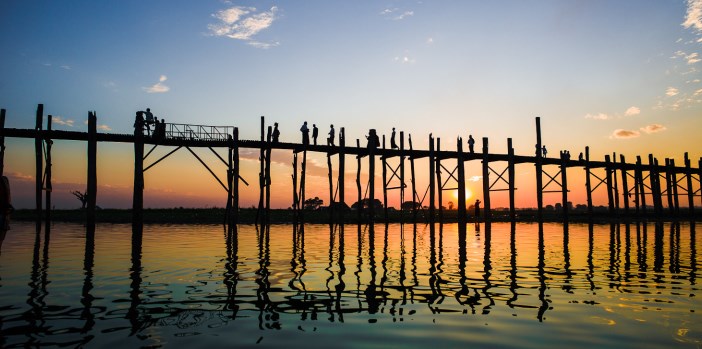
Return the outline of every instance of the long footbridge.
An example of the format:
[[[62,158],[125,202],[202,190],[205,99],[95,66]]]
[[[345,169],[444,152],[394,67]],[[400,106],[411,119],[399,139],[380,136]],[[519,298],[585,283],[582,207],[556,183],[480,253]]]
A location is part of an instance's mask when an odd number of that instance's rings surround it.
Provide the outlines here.
[[[274,141],[272,126],[266,126],[265,118],[261,116],[261,131],[259,140],[239,139],[237,127],[145,122],[141,111],[136,113],[133,134],[98,133],[96,112],[88,112],[88,132],[52,130],[52,116],[48,115],[44,129],[44,107],[40,104],[37,108],[35,129],[5,128],[6,109],[2,109],[0,117],[0,175],[4,169],[5,137],[34,139],[36,158],[36,207],[38,218],[42,218],[43,192],[45,196],[45,218],[50,220],[51,206],[51,149],[53,140],[86,141],[88,150],[87,197],[88,224],[94,225],[97,189],[96,161],[98,141],[134,144],[134,172],[133,219],[135,224],[141,224],[143,209],[144,172],[179,150],[185,148],[207,169],[227,193],[227,223],[238,223],[240,182],[249,185],[240,174],[239,153],[240,148],[260,150],[258,221],[266,222],[270,208],[271,150],[287,150],[293,153],[292,200],[296,219],[303,220],[307,156],[308,151],[327,154],[330,217],[344,217],[346,195],[344,187],[346,155],[353,155],[357,161],[356,186],[358,203],[370,202],[368,219],[373,221],[376,216],[375,198],[376,156],[382,164],[382,191],[384,218],[388,217],[388,192],[398,190],[401,203],[405,203],[405,189],[411,190],[411,219],[416,222],[418,211],[427,206],[429,220],[443,219],[442,192],[456,189],[458,194],[457,216],[460,223],[465,223],[467,215],[465,203],[465,162],[479,160],[482,164],[482,176],[484,219],[488,222],[492,218],[490,192],[508,191],[510,219],[515,219],[515,164],[534,164],[536,174],[537,220],[543,220],[543,194],[560,193],[562,200],[562,217],[567,222],[569,213],[568,169],[577,168],[585,171],[588,215],[594,216],[592,194],[597,189],[607,191],[608,205],[607,215],[643,218],[667,216],[696,218],[695,201],[701,197],[702,157],[694,168],[686,152],[682,166],[676,165],[673,158],[660,161],[651,154],[644,160],[638,155],[635,162],[627,162],[624,156],[606,155],[603,160],[590,159],[588,146],[578,159],[572,159],[568,152],[561,152],[559,157],[546,157],[539,150],[533,155],[515,155],[511,138],[507,138],[507,154],[490,153],[488,138],[482,138],[482,149],[463,151],[463,138],[457,137],[455,150],[441,149],[441,138],[429,137],[429,150],[413,149],[411,136],[400,132],[398,148],[387,148],[384,135],[381,144],[362,147],[359,139],[347,146],[344,127],[340,129],[338,145],[317,145]],[[226,178],[222,178],[190,148],[209,148],[226,167]],[[426,189],[416,187],[415,160],[425,158],[429,163],[429,184]],[[149,159],[157,146],[176,147],[159,159]],[[535,149],[542,149],[540,118],[536,117]],[[360,183],[364,157],[367,161],[368,183]],[[337,179],[333,177],[332,156],[338,156]],[[227,157],[222,157],[213,148],[227,148]],[[363,209],[357,209],[357,214],[360,221]],[[408,179],[405,166],[410,165]],[[146,145],[152,148],[144,153]]]

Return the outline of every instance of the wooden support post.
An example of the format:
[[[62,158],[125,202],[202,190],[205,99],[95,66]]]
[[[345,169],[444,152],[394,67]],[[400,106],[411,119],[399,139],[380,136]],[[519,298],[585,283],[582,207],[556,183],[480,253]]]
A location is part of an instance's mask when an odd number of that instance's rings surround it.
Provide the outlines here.
[[[466,208],[465,185],[465,174],[463,153],[462,142],[462,138],[458,137],[457,140],[457,165],[458,193],[457,213],[458,217],[459,231],[464,231],[461,229],[465,229],[466,219]]]
[[[384,222],[388,223],[388,202],[387,189],[388,185],[387,180],[387,162],[386,155],[382,155],[381,159],[383,170],[382,168],[383,191],[384,217]],[[385,135],[383,135],[382,140],[382,147],[385,152],[386,147]]]
[[[340,208],[340,215],[341,223],[343,224],[345,212],[345,186],[344,188],[345,182],[345,128],[341,126],[339,136],[339,150],[338,169],[338,188]]]
[[[266,224],[269,222],[270,214],[271,180],[271,158],[272,148],[271,144],[272,138],[272,126],[268,126],[266,139],[265,176],[265,213],[264,215]]]
[[[417,223],[417,212],[418,214],[417,206],[419,203],[416,190],[415,171],[413,151],[412,141],[410,133],[408,136],[410,159],[409,157],[410,162],[411,187],[412,193],[412,211],[413,223]],[[701,161],[702,163],[702,158]]]
[[[441,176],[441,156],[439,155],[441,148],[440,138],[436,138],[436,153],[435,158],[436,163],[435,167],[437,188],[438,188],[437,194],[438,198],[438,214],[439,222],[443,222],[443,184]]]
[[[48,229],[51,221],[51,208],[52,202],[51,198],[52,192],[52,159],[51,154],[52,146],[53,142],[51,138],[52,122],[52,115],[48,115],[47,120],[47,135],[45,138],[46,151],[45,158],[45,201],[46,199],[45,208],[45,220]]]
[[[617,162],[616,153],[613,153],[611,160],[612,160],[612,165],[611,169],[613,182],[613,186],[612,191],[613,189],[614,205],[615,214],[619,214],[620,208],[619,192],[617,172]]]
[[[490,190],[489,161],[489,151],[488,138],[483,136],[482,141],[483,145],[482,149],[483,155],[482,165],[483,185],[483,194],[484,198],[483,202],[484,210],[484,218],[485,222],[491,222],[491,213]]]
[[[97,122],[96,113],[94,112],[89,112],[88,119],[88,156],[87,201],[87,226],[89,231],[94,230],[95,222],[97,188],[97,171],[96,167],[97,153]]]
[[[225,225],[228,232],[230,229],[233,224],[232,214],[233,190],[233,135],[228,135],[227,150],[227,197],[225,215]],[[238,178],[235,179],[238,181]]]
[[[671,185],[672,189],[673,200],[674,210],[674,215],[677,217],[679,214],[679,205],[678,186],[677,175],[676,171],[675,160],[671,158],[670,161],[670,177],[672,181]]]
[[[400,217],[401,223],[404,223],[404,214],[403,207],[405,192],[405,173],[404,160],[405,156],[404,145],[404,133],[402,130],[400,133],[400,154],[399,161],[400,173]]]
[[[593,211],[592,197],[591,174],[590,166],[589,159],[590,161],[589,154],[589,146],[586,146],[585,151],[585,164],[586,180],[587,202],[587,206],[588,214],[592,219]]]
[[[239,134],[238,127],[235,127],[233,131],[233,148],[232,152],[233,158],[233,175],[232,173],[233,181],[233,185],[232,189],[233,199],[232,205],[233,219],[232,224],[238,224],[240,201],[239,189],[240,173],[239,150]]]
[[[509,198],[510,220],[513,221],[516,219],[515,196],[515,170],[514,149],[512,143],[512,138],[507,138],[508,146],[508,184]]]
[[[256,223],[262,222],[262,212],[264,204],[265,188],[265,148],[264,144],[265,140],[265,117],[261,115],[260,120],[260,141],[261,143],[259,159],[260,166],[259,177],[259,201],[255,219]]]
[[[661,215],[662,211],[662,206],[661,193],[659,183],[659,174],[656,167],[656,162],[652,154],[649,154],[649,176],[652,198],[654,209],[655,215]]]
[[[357,192],[357,201],[358,205],[357,210],[357,222],[360,224],[362,217],[362,213],[364,208],[363,201],[361,181],[360,177],[362,164],[360,155],[357,155],[357,172],[356,176]],[[357,149],[360,149],[360,140],[357,138],[356,143]]]
[[[292,162],[293,170],[292,178],[293,186],[293,206],[292,204],[294,224],[298,222],[299,212],[300,208],[298,192],[298,153],[293,150],[293,164]]]
[[[569,219],[568,195],[567,174],[568,161],[566,153],[561,152],[561,173],[562,203],[563,217],[563,221],[567,223]]]
[[[623,166],[626,166],[625,156],[622,154],[620,154],[620,162],[622,167],[621,172],[622,183],[622,187],[624,210],[625,215],[628,216],[630,215],[629,200],[629,191],[627,173],[627,169]]]
[[[608,210],[610,215],[614,215],[615,212],[614,205],[613,189],[612,182],[612,167],[610,155],[606,154],[605,157],[606,168],[605,166],[606,173],[605,182],[607,191],[608,199]]]
[[[143,112],[137,112],[134,125],[134,176],[133,193],[132,216],[133,229],[136,231],[141,229],[141,226],[143,222],[143,201],[144,179],[143,163],[144,153],[144,136],[143,129],[144,125]]]
[[[4,109],[0,109],[0,177],[4,176],[4,163],[5,143],[5,126],[6,110]]]
[[[369,215],[370,223],[375,223],[375,161],[375,151],[378,145],[376,143],[374,146],[368,147],[369,179],[368,189],[369,195]]]
[[[673,196],[674,190],[673,188],[674,184],[672,180],[672,170],[670,161],[669,157],[664,159],[665,167],[666,196],[669,214],[673,216],[675,212],[674,207],[674,201]]]
[[[42,136],[43,108],[43,104],[39,104],[36,113],[36,123],[35,128],[36,132],[35,141],[35,167],[36,181],[35,185],[36,189],[36,206],[37,222],[40,222],[42,218],[42,200],[43,178],[43,155],[42,142],[43,144]]]
[[[299,203],[301,207],[300,214],[300,219],[304,222],[304,209],[306,194],[306,163],[307,145],[304,145],[303,156],[301,166],[300,191],[300,201]]]
[[[333,222],[334,193],[334,189],[332,169],[331,154],[328,150],[327,155],[328,176],[329,194],[329,215],[330,223]]]
[[[635,175],[637,179],[638,192],[640,200],[641,213],[646,217],[647,211],[645,195],[645,187],[643,173],[643,167],[641,157],[637,155],[636,167],[636,171]],[[637,213],[638,215],[638,210]]]
[[[700,190],[701,194],[700,196],[701,200],[700,200],[702,203],[702,157],[700,157],[700,158],[698,161],[698,175],[700,186]]]
[[[536,132],[537,136],[535,166],[536,170],[537,202],[537,217],[538,221],[543,221],[543,198],[542,159],[542,143],[541,136],[540,117],[536,117]]]
[[[434,140],[431,134],[429,136],[429,177],[430,181],[429,186],[429,192],[430,196],[429,200],[429,222],[434,224],[435,216],[435,176],[435,159],[434,144]]]
[[[687,188],[688,204],[688,212],[690,218],[694,217],[695,210],[694,209],[694,192],[692,179],[692,175],[691,164],[688,153],[685,151],[684,159],[686,179]]]

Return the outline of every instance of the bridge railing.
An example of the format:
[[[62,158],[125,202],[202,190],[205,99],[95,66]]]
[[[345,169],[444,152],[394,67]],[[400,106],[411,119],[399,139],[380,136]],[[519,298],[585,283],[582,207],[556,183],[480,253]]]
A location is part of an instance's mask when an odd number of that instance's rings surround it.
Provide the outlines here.
[[[226,141],[233,134],[234,126],[217,126],[197,125],[185,124],[165,123],[165,137],[173,139],[202,140]]]

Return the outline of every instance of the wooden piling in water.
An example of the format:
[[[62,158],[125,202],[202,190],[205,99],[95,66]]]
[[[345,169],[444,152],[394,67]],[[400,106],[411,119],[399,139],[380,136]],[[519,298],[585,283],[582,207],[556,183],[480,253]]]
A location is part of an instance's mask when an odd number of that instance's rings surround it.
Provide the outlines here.
[[[641,212],[645,217],[647,213],[646,201],[645,194],[646,196],[645,187],[643,172],[643,167],[641,157],[637,155],[636,168],[635,173],[637,185],[639,193]],[[651,181],[649,179],[649,184]],[[650,179],[650,174],[649,177]]]
[[[299,214],[301,220],[304,221],[304,215],[306,192],[306,169],[307,147],[309,145],[304,145],[303,156],[301,166],[300,190],[300,201],[299,203],[301,207]]]
[[[612,168],[611,159],[608,153],[605,157],[606,168],[605,166],[606,175],[605,179],[608,199],[608,211],[611,216],[613,216],[615,212],[614,205],[614,196],[612,182]]]
[[[338,179],[338,186],[339,198],[338,202],[341,203],[340,208],[340,213],[341,223],[344,219],[345,211],[346,211],[344,206],[345,202],[345,185],[344,187],[345,179],[345,128],[341,126],[339,136],[339,142]]]
[[[627,173],[627,171],[623,166],[620,172],[621,172],[623,197],[624,213],[626,216],[630,216],[629,197],[629,191]],[[626,163],[624,154],[620,154],[620,163],[624,166]]]
[[[431,134],[429,136],[429,181],[430,179],[429,188],[430,199],[429,206],[429,222],[434,224],[435,218],[435,176],[434,178],[435,170],[435,159],[434,144],[434,140]]]
[[[665,179],[666,191],[665,189],[667,199],[668,209],[670,215],[674,215],[675,212],[673,195],[674,191],[673,187],[674,185],[672,178],[672,172],[670,163],[671,159],[665,157],[664,161],[665,167]]]
[[[293,150],[293,161],[292,165],[293,169],[292,179],[293,185],[293,204],[292,206],[294,218],[294,223],[298,223],[299,217],[299,208],[300,210],[298,191],[298,153]]]
[[[43,174],[43,154],[41,134],[43,117],[43,104],[39,104],[36,113],[36,122],[35,129],[37,132],[35,138],[35,169],[36,179],[35,184],[36,194],[35,198],[36,206],[37,222],[40,222],[42,218],[42,204]]]
[[[410,164],[411,185],[412,195],[412,211],[413,223],[417,223],[417,205],[419,204],[418,197],[416,190],[415,172],[414,157],[412,154],[413,152],[413,147],[412,142],[411,135],[409,133],[408,138],[410,157],[409,156]],[[702,158],[701,161],[702,163]]]
[[[567,157],[565,153],[561,152],[561,175],[562,203],[563,217],[563,221],[567,223],[569,219],[568,195],[567,174]]]
[[[616,214],[619,214],[620,210],[619,189],[618,184],[617,167],[618,169],[617,162],[616,153],[613,153],[611,160],[612,160],[612,173],[613,187],[612,187],[614,202],[614,209]]]
[[[591,174],[589,156],[589,146],[585,146],[585,162],[586,182],[587,202],[587,206],[588,214],[592,219],[593,212],[592,197]]]
[[[387,156],[383,155],[381,158],[382,168],[383,193],[384,215],[384,220],[387,224],[388,220],[388,197],[387,192],[388,188],[387,173]],[[382,147],[384,151],[386,148],[385,135],[383,135],[382,140]]]
[[[400,156],[399,158],[400,164],[400,217],[401,223],[404,223],[404,212],[403,207],[405,192],[405,173],[404,160],[405,156],[404,141],[404,133],[402,130],[400,133]]]
[[[358,205],[357,210],[357,222],[361,223],[363,209],[364,209],[362,193],[361,179],[360,178],[362,164],[360,155],[356,155],[357,163],[356,183],[357,187],[357,201]],[[356,147],[360,149],[360,140],[356,138]]]
[[[441,176],[441,155],[435,155],[436,163],[435,167],[436,181],[438,189],[437,194],[438,198],[438,216],[439,222],[443,222],[443,184]],[[441,145],[440,138],[436,138],[436,154],[440,154],[441,149]]]
[[[679,216],[679,206],[678,185],[677,174],[675,170],[675,160],[671,158],[670,161],[670,174],[672,182],[673,200],[674,212],[674,216]]]
[[[461,229],[465,229],[466,219],[466,208],[465,185],[465,173],[463,151],[462,142],[462,138],[458,137],[457,140],[457,155],[458,189],[458,200],[457,211],[458,216],[459,232]]]
[[[514,149],[512,143],[512,138],[507,138],[508,156],[508,186],[509,198],[510,220],[513,221],[516,219],[515,196],[515,170]]]
[[[144,121],[142,113],[137,111],[134,127],[134,175],[132,213],[132,217],[133,229],[140,229],[143,222],[143,200],[144,178],[143,164],[144,156],[144,138],[143,129]]]
[[[654,211],[655,215],[660,216],[662,213],[662,201],[660,185],[660,180],[659,173],[657,170],[657,161],[652,154],[649,154],[649,178],[651,186],[652,199],[654,207]]]
[[[47,120],[47,135],[45,139],[46,150],[45,159],[45,221],[48,227],[51,221],[52,197],[52,159],[51,154],[52,146],[53,142],[49,135],[51,134],[52,126],[52,115],[48,115]]]
[[[543,190],[542,167],[543,158],[542,153],[542,143],[541,134],[540,117],[536,117],[536,134],[537,138],[535,156],[536,181],[537,197],[537,217],[538,221],[543,221]]]
[[[375,222],[375,159],[375,150],[378,145],[376,143],[375,145],[368,147],[369,178],[368,190],[369,194],[369,220],[371,224]]]
[[[483,205],[484,209],[483,210],[484,222],[491,222],[491,212],[490,189],[489,162],[489,153],[488,138],[483,136],[482,141],[483,145],[482,148],[483,156],[482,165],[483,187],[483,197],[484,195]]]
[[[4,164],[5,144],[5,127],[6,109],[0,109],[0,177],[4,176]]]
[[[688,211],[690,218],[694,217],[695,210],[694,209],[694,193],[692,177],[691,163],[689,157],[688,152],[685,152],[684,157],[685,172],[687,188],[688,206]]]
[[[272,181],[271,176],[271,161],[272,149],[271,145],[272,135],[272,126],[268,126],[267,131],[266,145],[265,168],[265,213],[264,211],[265,222],[268,223],[269,222],[270,212],[271,186]]]
[[[96,167],[97,153],[97,119],[95,111],[89,112],[88,119],[88,167],[87,190],[87,224],[88,230],[94,229],[95,223],[97,188],[97,171]]]
[[[258,207],[256,213],[256,217],[255,221],[258,223],[262,223],[265,191],[265,148],[264,144],[265,140],[265,117],[261,115],[260,120],[260,141],[261,143],[259,159],[259,200]]]

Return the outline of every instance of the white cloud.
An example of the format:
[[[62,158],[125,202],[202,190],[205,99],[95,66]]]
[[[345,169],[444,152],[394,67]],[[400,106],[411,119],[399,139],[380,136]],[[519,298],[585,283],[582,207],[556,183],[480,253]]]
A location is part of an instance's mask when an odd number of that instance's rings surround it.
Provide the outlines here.
[[[652,124],[644,127],[640,128],[640,130],[648,134],[650,134],[665,131],[667,128],[665,126],[658,124]]]
[[[396,56],[394,59],[395,62],[398,62],[402,64],[410,64],[415,63],[415,59],[411,58],[408,56]]]
[[[71,70],[71,67],[67,65],[61,65],[60,67],[63,69],[67,70]]]
[[[401,13],[398,13],[399,9],[400,8],[387,8],[380,12],[380,15],[384,16],[392,20],[401,20],[407,17],[413,16],[414,15],[414,11],[405,11]]]
[[[434,39],[431,37],[429,37],[426,42],[428,44],[432,44],[434,43]]]
[[[97,129],[103,131],[110,131],[112,130],[111,127],[110,127],[106,125],[97,125]]]
[[[468,181],[473,182],[478,182],[482,180],[482,176],[474,175],[476,176],[471,176],[468,180]]]
[[[702,60],[701,58],[700,60],[698,53],[692,53],[690,54],[685,56],[686,59],[688,64],[693,64],[698,62]]]
[[[629,107],[625,112],[625,116],[630,116],[639,115],[641,111],[640,112],[640,108],[633,106],[631,107]]]
[[[692,28],[698,32],[702,32],[702,0],[687,0],[687,6],[685,20],[682,24],[685,28]]]
[[[610,119],[610,116],[606,114],[602,113],[597,113],[599,114],[588,114],[584,117],[588,119],[601,120],[605,120]]]
[[[665,94],[670,97],[674,96],[678,94],[678,89],[673,87],[668,87]]]
[[[254,40],[254,36],[263,30],[271,26],[277,18],[278,7],[274,6],[267,11],[257,12],[256,8],[252,7],[235,6],[221,11],[211,15],[218,20],[218,23],[207,25],[211,35],[228,37],[232,39],[245,41],[250,45],[259,48],[267,49],[279,45],[279,42],[270,43],[266,43]]]
[[[148,93],[164,93],[169,91],[170,89],[171,88],[163,83],[167,80],[167,76],[163,75],[162,74],[159,78],[159,82],[158,82],[151,86],[147,87],[142,87],[142,89]]]
[[[610,138],[621,139],[628,139],[635,138],[640,136],[640,132],[632,130],[616,129],[618,130],[615,130]]]
[[[72,127],[74,126],[74,120],[68,119],[64,119],[59,116],[53,116],[52,118],[52,122],[56,124],[65,126]]]

